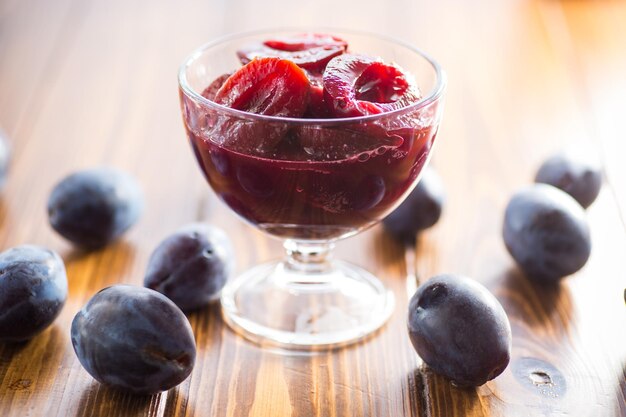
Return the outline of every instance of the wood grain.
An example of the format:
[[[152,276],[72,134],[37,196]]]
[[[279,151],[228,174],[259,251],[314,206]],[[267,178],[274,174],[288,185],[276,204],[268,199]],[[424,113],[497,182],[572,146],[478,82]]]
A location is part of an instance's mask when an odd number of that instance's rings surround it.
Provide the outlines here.
[[[61,253],[67,265],[70,297],[55,325],[25,345],[0,345],[0,416],[472,416],[626,416],[626,322],[623,294],[626,283],[626,167],[621,160],[625,153],[626,63],[626,2],[618,1],[513,0],[508,2],[398,1],[394,3],[345,1],[191,1],[180,3],[163,1],[0,0],[0,124],[12,139],[13,165],[0,200],[0,250],[23,243],[43,244]],[[393,290],[399,303],[389,324],[373,337],[357,345],[335,351],[300,354],[260,348],[232,333],[221,320],[217,305],[189,315],[197,339],[198,361],[190,378],[172,391],[151,397],[135,397],[100,386],[78,365],[69,340],[69,326],[74,315],[99,288],[119,282],[141,284],[148,256],[159,240],[184,223],[201,220],[227,228],[236,246],[238,271],[281,255],[281,245],[239,221],[208,190],[186,144],[178,106],[176,75],[178,65],[189,51],[219,34],[284,24],[323,25],[370,30],[402,38],[427,50],[443,64],[449,79],[446,111],[433,162],[445,181],[449,199],[441,223],[418,239],[417,250],[406,250],[377,227],[338,245],[338,255],[373,271]],[[571,144],[583,144],[601,156],[607,179],[598,201],[588,210],[594,247],[588,265],[557,288],[547,289],[532,284],[516,269],[501,243],[500,231],[503,209],[511,193],[531,180],[537,166],[549,153]],[[417,276],[422,280],[441,272],[461,272],[486,284],[503,304],[513,327],[513,360],[503,375],[477,389],[460,389],[425,368],[410,346],[405,327],[406,307]],[[142,181],[147,208],[139,223],[121,241],[94,253],[78,253],[48,227],[44,205],[53,184],[76,169],[106,164],[125,169]]]

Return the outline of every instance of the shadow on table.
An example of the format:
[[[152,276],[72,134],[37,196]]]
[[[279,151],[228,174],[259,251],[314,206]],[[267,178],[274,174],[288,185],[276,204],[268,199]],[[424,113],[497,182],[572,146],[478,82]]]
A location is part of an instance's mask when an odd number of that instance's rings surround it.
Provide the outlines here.
[[[373,233],[375,237],[374,240],[381,242],[381,247],[387,249],[380,252],[383,265],[393,265],[399,262],[403,262],[405,258],[405,252],[410,251],[420,253],[427,245],[424,237],[422,234],[416,235],[416,239],[404,241],[395,238],[381,226],[374,229]]]
[[[75,417],[106,417],[119,416],[130,417],[162,414],[157,411],[160,409],[164,410],[163,415],[175,415],[174,411],[178,409],[178,415],[194,415],[193,406],[186,401],[180,401],[180,395],[179,388],[175,388],[169,391],[163,393],[152,395],[134,395],[102,385],[94,381],[84,390],[80,398],[79,403]],[[181,403],[185,405],[185,410],[179,410]]]
[[[136,252],[134,245],[122,237],[100,248],[94,249],[85,249],[77,246],[73,246],[65,252],[61,254],[66,264],[69,263],[82,261],[92,255],[105,257],[114,254],[122,254],[125,256],[134,256],[135,250]]]
[[[454,385],[446,378],[432,372],[427,366],[423,365],[409,372],[404,383],[405,387],[394,388],[408,392],[408,400],[410,408],[409,416],[437,416],[442,417],[451,416],[482,415],[482,405],[478,390],[489,390],[485,387],[473,388],[458,387]]]
[[[103,248],[92,251],[87,251],[77,248],[70,248],[60,254],[64,261],[67,272],[70,293],[83,293],[86,281],[89,286],[87,292],[90,296],[97,291],[105,287],[116,284],[126,282],[126,277],[137,253],[135,245],[122,239],[112,243]]]
[[[547,285],[541,284],[529,279],[520,271],[516,268],[511,268],[504,272],[502,278],[491,288],[505,309],[510,319],[519,320],[534,329],[542,329],[559,335],[567,333],[572,319],[572,300],[570,292],[565,280],[557,284]]]
[[[8,394],[24,391],[30,391],[35,384],[38,388],[47,387],[48,381],[40,379],[40,372],[51,363],[58,363],[65,352],[60,347],[67,343],[65,334],[55,323],[30,340],[22,342],[8,342],[0,343],[0,383],[0,404]]]
[[[23,342],[6,342],[0,343],[0,364],[5,364],[2,366],[0,366],[0,381],[3,381],[7,372],[9,368],[8,364],[11,364],[14,357],[20,353],[21,351],[25,350],[31,341],[27,341]]]

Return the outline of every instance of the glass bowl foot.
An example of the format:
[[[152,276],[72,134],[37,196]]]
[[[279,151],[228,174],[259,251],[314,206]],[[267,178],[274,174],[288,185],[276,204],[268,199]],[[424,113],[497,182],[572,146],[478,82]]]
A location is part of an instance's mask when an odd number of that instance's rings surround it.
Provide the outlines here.
[[[260,265],[249,270],[227,284],[222,293],[221,301],[225,320],[234,330],[258,344],[305,350],[338,347],[361,340],[381,327],[390,318],[394,305],[394,296],[375,276],[360,268],[342,261],[327,262],[323,269],[302,271],[286,261]]]

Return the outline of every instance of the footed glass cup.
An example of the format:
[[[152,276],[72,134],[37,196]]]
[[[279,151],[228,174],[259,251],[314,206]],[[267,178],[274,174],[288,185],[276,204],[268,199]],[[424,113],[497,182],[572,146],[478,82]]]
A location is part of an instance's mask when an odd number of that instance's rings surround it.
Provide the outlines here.
[[[391,315],[394,305],[394,295],[372,274],[349,263],[333,259],[332,250],[336,241],[351,236],[376,224],[402,202],[417,183],[431,155],[443,109],[445,82],[443,72],[435,61],[414,47],[385,37],[357,32],[331,31],[335,35],[347,40],[351,51],[381,58],[386,62],[394,62],[413,75],[421,93],[421,100],[407,107],[387,113],[355,118],[331,119],[298,119],[252,114],[221,106],[201,95],[215,79],[240,67],[236,51],[254,42],[304,32],[284,30],[249,33],[220,39],[201,47],[185,60],[179,72],[181,108],[188,138],[203,174],[220,199],[244,220],[272,236],[283,239],[286,252],[284,259],[254,267],[228,283],[222,293],[221,300],[224,318],[232,328],[257,343],[297,349],[331,348],[360,340],[381,327]]]

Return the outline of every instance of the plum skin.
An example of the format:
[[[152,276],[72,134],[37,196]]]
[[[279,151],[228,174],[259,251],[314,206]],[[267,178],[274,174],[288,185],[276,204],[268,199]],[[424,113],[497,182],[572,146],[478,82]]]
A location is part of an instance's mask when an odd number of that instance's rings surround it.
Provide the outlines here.
[[[88,249],[96,249],[104,246],[119,237],[137,221],[143,209],[143,197],[139,186],[135,179],[125,172],[111,168],[95,168],[74,173],[66,177],[55,186],[48,200],[48,213],[50,224],[59,234],[78,246]]]
[[[442,214],[446,198],[443,182],[435,170],[427,166],[423,172],[420,180],[414,189],[398,207],[383,220],[383,227],[393,236],[404,243],[414,244],[416,234],[435,225],[439,220]]]
[[[418,354],[433,371],[448,378],[460,386],[479,386],[501,374],[508,365],[511,353],[512,337],[510,325],[506,313],[495,297],[484,287],[470,278],[454,275],[440,275],[432,278],[419,287],[409,302],[408,327],[410,339]]]
[[[23,245],[6,250],[0,254],[0,341],[20,342],[28,340],[44,330],[54,321],[61,311],[67,299],[68,287],[65,266],[59,255],[52,251],[42,247],[31,245]]]
[[[511,199],[506,208],[502,233],[505,246],[518,265],[530,279],[544,283],[556,283],[561,279],[581,269],[587,261],[591,252],[591,239],[585,211],[570,195],[550,185],[536,184],[519,190]]]
[[[556,187],[564,191],[570,195],[584,208],[588,208],[595,200],[599,194],[602,184],[602,172],[600,166],[590,161],[585,161],[583,158],[572,153],[564,152],[552,156],[542,163],[535,177],[535,182],[548,184]]]
[[[80,362],[87,372],[100,382],[111,387],[141,395],[149,395],[167,390],[179,384],[188,377],[194,366],[196,354],[195,340],[189,322],[183,313],[174,303],[158,292],[146,288],[127,285],[115,285],[97,292],[74,318],[71,327],[71,339],[74,350]]]
[[[226,234],[219,228],[202,224],[193,224],[182,228],[162,241],[153,252],[150,257],[144,281],[144,285],[165,295],[184,311],[188,311],[199,308],[216,299],[232,271],[234,262],[234,250]]]

